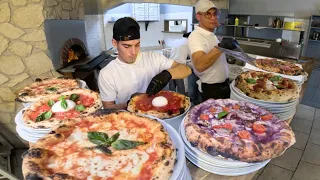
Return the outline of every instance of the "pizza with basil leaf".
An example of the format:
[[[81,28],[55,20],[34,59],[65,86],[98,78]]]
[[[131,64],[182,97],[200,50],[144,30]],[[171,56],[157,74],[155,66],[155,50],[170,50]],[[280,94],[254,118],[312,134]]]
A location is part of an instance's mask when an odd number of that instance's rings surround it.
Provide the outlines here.
[[[23,174],[25,179],[60,179],[69,180],[73,179],[118,180],[149,180],[153,179],[162,180],[168,180],[173,172],[176,156],[176,149],[169,135],[164,128],[161,123],[152,119],[135,115],[135,114],[127,112],[112,112],[104,113],[104,110],[98,110],[102,113],[79,117],[74,121],[65,121],[63,125],[55,129],[30,147],[23,159],[22,168]]]
[[[79,88],[79,84],[77,80],[75,79],[59,78],[45,79],[43,80],[38,78],[35,82],[25,87],[19,92],[18,97],[16,100],[22,102],[34,102],[39,100],[42,98],[47,97],[51,95],[59,94],[69,90],[70,89],[75,88]]]
[[[64,123],[64,120],[80,116],[81,115],[86,115],[93,112],[102,107],[102,102],[101,102],[99,94],[91,90],[85,89],[76,88],[60,94],[58,95],[53,95],[49,97],[41,99],[30,106],[24,111],[23,116],[23,120],[26,125],[30,127],[37,128],[51,128],[54,126]]]
[[[295,64],[291,62],[286,61],[282,61],[275,59],[258,59],[254,61],[254,64],[259,68],[269,72],[273,72],[287,75],[296,76],[300,75],[304,75],[306,74],[304,70]]]
[[[293,80],[281,77],[282,76],[275,75],[271,73],[267,73],[259,71],[248,71],[240,74],[235,80],[235,86],[248,96],[255,99],[274,102],[286,102],[297,99],[299,96],[299,89],[297,85]]]
[[[285,121],[280,120],[269,111],[252,103],[227,99],[210,99],[192,108],[187,114],[183,124],[185,129],[186,137],[192,146],[199,148],[202,151],[214,156],[222,156],[222,157],[245,162],[260,162],[280,156],[287,149],[295,143],[295,135],[288,123]]]

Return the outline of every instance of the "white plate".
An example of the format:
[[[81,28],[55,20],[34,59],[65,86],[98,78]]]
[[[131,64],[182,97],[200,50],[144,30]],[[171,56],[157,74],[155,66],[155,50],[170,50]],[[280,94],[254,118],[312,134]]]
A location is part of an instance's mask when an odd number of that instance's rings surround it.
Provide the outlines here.
[[[195,147],[191,146],[190,142],[187,139],[185,133],[184,125],[185,117],[181,124],[180,129],[180,133],[183,140],[188,148],[193,151],[193,154],[197,157],[202,158],[200,159],[205,159],[208,163],[213,164],[219,165],[221,167],[240,167],[251,166],[258,163],[250,163],[238,161],[230,159],[223,158],[221,157],[213,156],[202,151]],[[261,163],[260,161],[259,163]]]
[[[37,142],[39,138],[36,138],[25,135],[22,129],[18,126],[16,126],[16,130],[20,137],[25,140],[29,142],[33,143]]]
[[[194,164],[200,168],[204,170],[215,174],[227,176],[236,176],[248,174],[256,171],[260,169],[266,165],[269,161],[263,163],[253,167],[250,167],[248,170],[244,171],[228,171],[228,169],[223,169],[226,171],[218,171],[222,169],[219,169],[218,167],[206,164],[201,162],[196,159],[194,159],[187,154],[186,153],[186,157]]]

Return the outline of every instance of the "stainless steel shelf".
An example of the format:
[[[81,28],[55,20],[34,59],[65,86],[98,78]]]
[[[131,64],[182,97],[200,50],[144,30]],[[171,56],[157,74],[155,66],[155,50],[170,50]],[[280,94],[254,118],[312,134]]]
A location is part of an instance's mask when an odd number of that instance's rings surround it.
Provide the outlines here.
[[[237,25],[239,26],[231,25],[222,25],[220,26],[235,27],[248,28],[263,29],[267,29],[278,30],[293,31],[304,32],[304,30],[293,30],[281,28],[277,28],[262,26],[251,26]]]
[[[310,39],[307,41],[314,42],[320,43],[320,40],[314,40]]]
[[[320,31],[320,27],[311,27],[311,29],[319,29]]]

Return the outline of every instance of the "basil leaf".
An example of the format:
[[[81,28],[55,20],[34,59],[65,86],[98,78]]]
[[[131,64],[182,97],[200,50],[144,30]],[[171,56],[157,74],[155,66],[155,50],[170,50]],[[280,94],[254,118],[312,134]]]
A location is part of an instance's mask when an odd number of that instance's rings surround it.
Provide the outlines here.
[[[79,99],[80,96],[77,94],[71,94],[69,98],[71,100],[75,102]]]
[[[99,145],[94,148],[97,149],[106,154],[111,155],[112,153],[112,152],[107,146],[103,145]]]
[[[246,82],[250,84],[255,84],[256,82],[256,80],[251,78],[247,78],[249,79],[246,79]]]
[[[285,89],[285,87],[280,85],[276,85],[274,86],[278,89]]]
[[[118,131],[117,133],[111,136],[108,140],[110,144],[114,142],[118,139],[120,135]]]
[[[100,132],[88,132],[87,136],[90,142],[91,142],[98,145],[108,144],[108,135],[106,133]]]
[[[64,98],[61,102],[61,106],[63,109],[67,109],[68,107],[68,105],[65,99]]]
[[[145,142],[133,141],[128,140],[124,140],[120,139],[121,140],[117,140],[111,144],[112,147],[117,150],[125,150],[132,149],[140,145],[146,144]]]
[[[49,87],[45,90],[50,91],[56,92],[57,90],[57,88],[53,87]]]
[[[44,119],[48,119],[51,118],[52,114],[52,112],[50,111],[46,111],[48,112],[43,113]]]
[[[49,100],[47,104],[48,104],[48,106],[52,107],[55,103],[55,101],[51,100]]]
[[[65,95],[63,95],[59,97],[58,100],[64,100],[66,98]]]
[[[80,112],[86,109],[85,108],[84,106],[80,104],[81,105],[76,105],[75,108],[76,111]]]
[[[218,119],[219,119],[227,115],[229,113],[227,112],[223,111],[218,114]]]
[[[37,122],[43,121],[43,120],[51,118],[52,114],[52,112],[51,111],[47,111],[45,112],[44,112],[37,116],[36,121]]]
[[[268,79],[273,82],[275,81],[279,81],[283,78],[280,76],[274,76]]]

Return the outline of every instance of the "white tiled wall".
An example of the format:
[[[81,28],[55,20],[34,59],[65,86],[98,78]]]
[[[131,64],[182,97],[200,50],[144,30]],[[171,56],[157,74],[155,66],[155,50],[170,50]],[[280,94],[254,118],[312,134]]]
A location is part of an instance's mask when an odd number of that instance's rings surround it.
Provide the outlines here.
[[[103,19],[103,15],[85,15],[86,33],[86,35],[87,43],[90,54],[95,56],[99,54],[104,50],[106,50],[105,40],[104,36]]]

